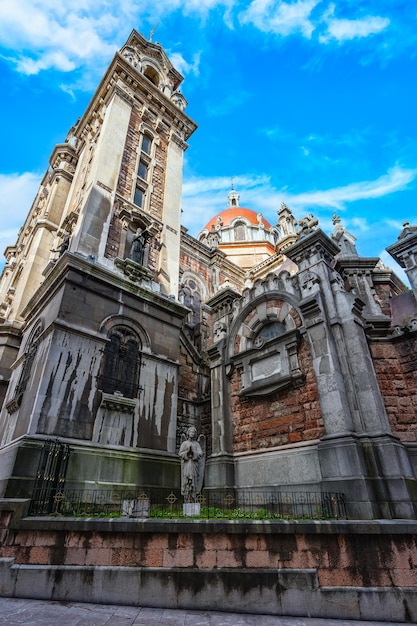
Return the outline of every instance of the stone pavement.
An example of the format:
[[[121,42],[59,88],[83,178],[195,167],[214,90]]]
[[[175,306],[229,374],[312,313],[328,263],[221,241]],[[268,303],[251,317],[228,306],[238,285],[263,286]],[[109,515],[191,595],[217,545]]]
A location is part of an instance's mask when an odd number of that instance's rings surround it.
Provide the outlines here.
[[[56,601],[48,601],[13,598],[0,598],[0,625],[55,626],[179,626],[385,626],[399,622],[383,622],[293,617],[280,617],[264,615],[257,615],[215,612],[215,611],[159,609]]]

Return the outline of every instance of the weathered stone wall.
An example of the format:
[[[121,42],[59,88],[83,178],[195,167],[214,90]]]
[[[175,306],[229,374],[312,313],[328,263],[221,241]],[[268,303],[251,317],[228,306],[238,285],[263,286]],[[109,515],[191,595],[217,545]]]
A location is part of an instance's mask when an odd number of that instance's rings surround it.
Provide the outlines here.
[[[0,501],[0,566],[2,570],[0,595],[40,597],[55,599],[108,601],[117,590],[119,603],[172,607],[201,607],[263,613],[393,621],[417,621],[417,526],[415,522],[240,522],[188,521],[25,518],[11,517],[9,503]],[[38,583],[28,591],[34,574]]]
[[[416,384],[417,378],[417,336],[407,337],[403,336],[396,339],[391,343],[371,343],[370,347],[373,361],[379,385],[389,419],[393,434],[399,437],[402,441],[413,442],[417,441],[417,424],[416,420],[417,392]]]
[[[324,434],[324,430],[315,376],[312,364],[310,349],[306,343],[302,342],[299,351],[299,359],[300,367],[305,377],[305,382],[299,387],[283,390],[269,396],[252,399],[241,399],[238,394],[242,388],[239,371],[235,370],[232,376],[230,385],[232,413],[234,417],[233,424],[233,433],[234,451],[240,452],[258,449],[264,449],[288,444],[317,439]]]

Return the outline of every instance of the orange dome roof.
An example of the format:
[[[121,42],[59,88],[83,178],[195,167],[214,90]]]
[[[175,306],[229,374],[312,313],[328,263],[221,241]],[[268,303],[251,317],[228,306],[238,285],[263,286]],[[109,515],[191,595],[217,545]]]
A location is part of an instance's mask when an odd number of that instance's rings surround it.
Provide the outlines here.
[[[251,224],[256,226],[259,224],[258,217],[259,214],[249,208],[245,208],[240,206],[227,208],[216,215],[208,222],[204,229],[209,231],[217,225],[217,218],[220,217],[222,222],[222,227],[228,226],[235,220],[238,218],[243,218]],[[265,228],[271,228],[271,226],[267,220],[262,217],[262,223]]]

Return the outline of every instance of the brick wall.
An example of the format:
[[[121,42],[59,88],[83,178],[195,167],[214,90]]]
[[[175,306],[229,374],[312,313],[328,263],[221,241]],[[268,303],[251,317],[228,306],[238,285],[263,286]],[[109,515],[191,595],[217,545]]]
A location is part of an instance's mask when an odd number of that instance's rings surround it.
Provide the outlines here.
[[[233,424],[233,436],[234,450],[238,452],[247,451],[253,449],[263,449],[292,443],[312,440],[323,436],[324,429],[316,381],[309,346],[303,341],[299,349],[299,359],[300,367],[305,377],[304,383],[299,387],[282,390],[278,393],[252,400],[240,398],[237,393],[242,389],[239,371],[234,370],[230,383],[232,413],[234,417]]]
[[[417,339],[414,335],[414,338],[400,337],[391,343],[371,343],[370,347],[373,361],[379,385],[393,433],[402,440],[412,442],[417,441],[417,425],[415,415],[417,403]]]
[[[320,586],[374,586],[378,587],[405,586],[417,587],[417,524],[397,522],[290,522],[264,522],[254,521],[236,522],[131,520],[26,518],[21,521],[20,528],[11,528],[10,513],[2,510],[0,524],[10,529],[4,535],[0,550],[0,558],[14,558],[16,563],[28,565],[98,565],[209,569],[216,568],[316,569]]]
[[[344,521],[324,522],[199,521],[75,519],[67,518],[27,518],[11,521],[10,511],[2,510],[0,516],[2,539],[0,546],[0,596],[33,597],[101,602],[140,603],[144,606],[204,606],[210,609],[247,611],[261,613],[415,622],[417,618],[417,524],[413,522]]]

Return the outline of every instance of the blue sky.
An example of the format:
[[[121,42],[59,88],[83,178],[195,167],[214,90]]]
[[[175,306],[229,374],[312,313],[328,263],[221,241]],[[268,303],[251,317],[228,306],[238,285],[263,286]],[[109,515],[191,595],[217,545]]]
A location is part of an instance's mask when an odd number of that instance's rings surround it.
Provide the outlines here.
[[[383,249],[396,240],[405,220],[417,225],[417,4],[411,0],[257,0],[242,2],[231,0],[119,0],[73,0],[67,4],[45,0],[2,0],[0,7],[0,108],[4,149],[0,152],[0,251],[13,242],[31,204],[55,143],[63,141],[69,128],[83,112],[115,50],[122,46],[133,28],[147,36],[157,26],[154,36],[185,78],[182,89],[189,103],[186,111],[200,126],[190,140],[184,166],[183,223],[195,236],[211,216],[224,209],[231,179],[241,195],[241,204],[260,212],[274,225],[283,200],[298,219],[313,212],[325,232],[332,232],[332,216],[336,211],[346,228],[357,237],[358,252],[365,256],[381,256],[386,263],[393,264]]]

